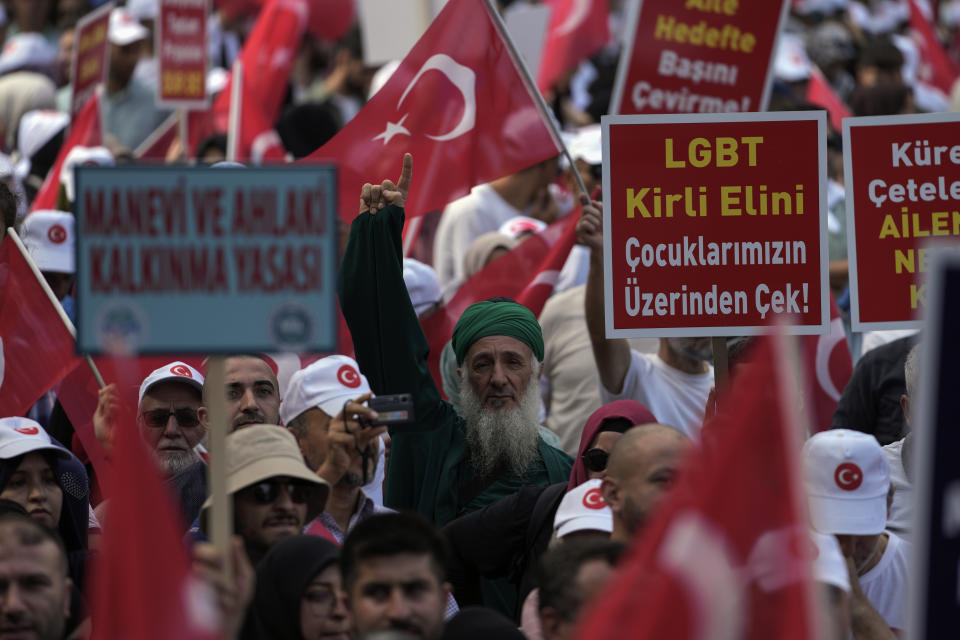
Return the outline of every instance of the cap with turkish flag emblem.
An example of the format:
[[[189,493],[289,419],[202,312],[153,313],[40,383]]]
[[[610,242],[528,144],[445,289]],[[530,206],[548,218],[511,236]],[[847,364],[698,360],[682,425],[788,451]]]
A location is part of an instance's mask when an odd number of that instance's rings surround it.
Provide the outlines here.
[[[154,370],[144,379],[140,387],[138,404],[142,402],[144,396],[150,388],[162,382],[172,381],[189,385],[201,391],[204,383],[204,377],[198,370],[181,361],[174,361]]]
[[[47,451],[52,452],[63,458],[70,458],[69,452],[52,441],[48,433],[36,422],[28,418],[16,417],[0,418],[0,459],[7,460],[32,452]]]
[[[49,72],[57,61],[57,49],[48,43],[45,37],[38,33],[27,32],[14,35],[7,40],[0,55],[0,75],[19,70],[31,70]]]
[[[43,210],[33,212],[25,218],[21,228],[22,240],[31,257],[42,272],[50,272],[72,274],[76,272],[74,247],[75,239],[75,219],[71,213],[57,210]]]
[[[613,527],[612,512],[603,498],[600,487],[602,481],[598,479],[592,479],[581,484],[566,493],[560,503],[554,519],[554,527],[557,537],[561,538],[572,533],[582,531],[594,531],[612,533]]]
[[[887,495],[890,484],[890,470],[886,455],[874,437],[857,431],[842,429],[833,429],[815,434],[804,444],[803,453],[807,491],[812,527],[821,533],[848,535],[875,535],[884,531],[887,515]]]
[[[119,7],[112,10],[110,14],[108,32],[108,41],[112,44],[120,46],[125,46],[137,41],[145,39],[148,35],[148,30],[141,24],[137,20],[126,8]]]
[[[360,373],[356,361],[346,356],[336,355],[321,359],[298,371],[291,376],[280,410],[280,416],[285,425],[309,409],[318,408],[328,415],[334,417],[341,412],[346,402],[371,391],[367,378]]]
[[[65,158],[60,171],[60,182],[64,186],[68,200],[75,201],[74,168],[78,166],[115,166],[115,160],[112,153],[105,147],[90,147],[78,145],[69,150]]]
[[[533,233],[539,233],[547,228],[547,224],[540,220],[526,216],[515,216],[504,223],[498,230],[499,233],[518,239],[522,236]]]

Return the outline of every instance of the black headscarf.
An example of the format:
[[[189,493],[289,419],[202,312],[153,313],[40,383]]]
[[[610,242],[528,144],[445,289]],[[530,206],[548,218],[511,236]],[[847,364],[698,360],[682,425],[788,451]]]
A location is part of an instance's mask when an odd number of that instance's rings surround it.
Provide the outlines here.
[[[310,535],[299,535],[284,539],[273,546],[258,565],[256,573],[256,591],[250,607],[242,636],[244,640],[259,638],[265,640],[303,640],[300,622],[301,599],[307,587],[317,574],[339,560],[340,548],[334,543],[321,537]]]

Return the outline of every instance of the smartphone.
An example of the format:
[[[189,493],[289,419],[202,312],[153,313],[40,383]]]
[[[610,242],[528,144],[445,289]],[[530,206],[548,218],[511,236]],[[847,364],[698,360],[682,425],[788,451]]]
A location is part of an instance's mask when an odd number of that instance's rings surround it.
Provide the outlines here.
[[[376,426],[384,425],[390,426],[414,423],[414,412],[412,394],[395,394],[372,397],[367,402],[367,406],[376,411],[379,415],[378,419],[370,424]]]

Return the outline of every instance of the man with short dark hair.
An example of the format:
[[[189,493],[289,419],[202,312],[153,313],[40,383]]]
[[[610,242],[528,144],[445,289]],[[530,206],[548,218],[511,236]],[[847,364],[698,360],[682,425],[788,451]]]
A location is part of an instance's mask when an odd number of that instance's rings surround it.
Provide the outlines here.
[[[27,637],[39,640],[58,640],[62,638],[70,611],[71,580],[68,576],[68,567],[65,549],[62,542],[54,533],[28,517],[12,513],[0,516],[0,638]]]
[[[387,630],[404,631],[424,640],[436,640],[442,633],[447,600],[452,590],[446,580],[444,543],[437,530],[422,517],[412,514],[383,514],[373,516],[359,523],[346,538],[341,556],[341,570],[356,635]]]
[[[547,552],[541,559],[538,572],[539,582],[539,614],[544,640],[566,640],[571,637],[580,611],[596,594],[600,592],[613,575],[615,567],[624,548],[624,543],[593,539],[580,539],[566,542]]]
[[[228,427],[231,432],[249,425],[258,424],[280,424],[279,408],[281,401],[279,385],[275,371],[262,356],[250,354],[237,354],[224,357],[224,380],[227,405],[227,419]],[[200,408],[199,415],[205,425],[209,419],[209,409],[205,406]],[[209,402],[210,385],[205,385],[203,391],[205,404]]]

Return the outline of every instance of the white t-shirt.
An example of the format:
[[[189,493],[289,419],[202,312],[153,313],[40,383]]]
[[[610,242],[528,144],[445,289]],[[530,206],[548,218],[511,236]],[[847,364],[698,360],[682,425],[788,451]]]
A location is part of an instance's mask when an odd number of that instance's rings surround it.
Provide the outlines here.
[[[688,374],[671,367],[655,354],[646,354],[631,350],[631,361],[620,393],[612,394],[600,384],[601,399],[603,404],[622,399],[633,399],[645,405],[660,423],[677,428],[694,440],[698,440],[709,391],[714,381],[713,366],[709,367],[708,372],[700,374]]]
[[[896,487],[890,513],[887,520],[886,528],[909,540],[912,526],[912,511],[913,503],[912,486],[906,475],[902,460],[902,450],[904,439],[902,439],[882,447],[888,459],[890,468],[890,481]]]
[[[452,202],[445,208],[441,216],[434,245],[433,266],[437,273],[445,300],[449,300],[464,280],[463,258],[467,250],[476,238],[485,233],[498,230],[503,223],[523,213],[508,203],[487,183],[473,188],[470,194]]]
[[[871,604],[893,630],[904,631],[907,623],[907,610],[909,594],[909,576],[910,556],[912,552],[911,544],[888,530],[889,541],[881,559],[876,565],[860,578],[860,583],[865,595]]]

